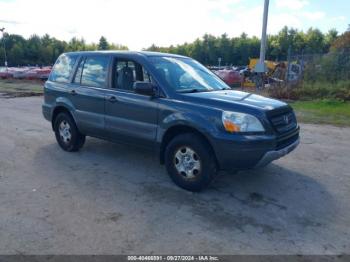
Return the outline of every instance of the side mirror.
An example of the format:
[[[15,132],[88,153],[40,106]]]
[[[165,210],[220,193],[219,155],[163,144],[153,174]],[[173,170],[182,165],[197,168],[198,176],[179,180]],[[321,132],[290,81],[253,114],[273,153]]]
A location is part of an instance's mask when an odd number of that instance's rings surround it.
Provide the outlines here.
[[[136,81],[133,86],[135,93],[143,95],[152,96],[156,95],[155,94],[155,88],[153,84],[148,82]]]

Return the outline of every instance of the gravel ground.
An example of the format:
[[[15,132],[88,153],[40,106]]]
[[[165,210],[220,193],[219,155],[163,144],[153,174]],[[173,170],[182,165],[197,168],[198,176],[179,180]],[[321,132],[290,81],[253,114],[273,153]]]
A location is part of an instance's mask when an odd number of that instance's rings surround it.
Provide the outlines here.
[[[89,137],[84,147],[79,153],[68,153],[61,150],[56,143],[50,125],[41,115],[41,97],[0,99],[0,254],[196,254],[200,253],[221,254],[350,254],[350,129],[321,125],[301,125],[301,144],[294,152],[263,169],[241,172],[234,174],[224,173],[203,193],[192,193],[179,189],[170,181],[163,166],[148,152],[95,139]]]

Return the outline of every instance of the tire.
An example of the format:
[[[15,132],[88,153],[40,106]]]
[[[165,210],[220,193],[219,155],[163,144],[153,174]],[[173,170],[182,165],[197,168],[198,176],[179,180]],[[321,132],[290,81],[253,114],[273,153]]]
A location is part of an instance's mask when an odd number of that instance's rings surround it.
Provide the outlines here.
[[[214,154],[212,151],[210,146],[207,142],[197,135],[192,133],[185,133],[177,136],[170,141],[165,150],[165,164],[169,175],[173,182],[180,187],[186,190],[197,192],[202,190],[207,187],[217,174],[217,166]]]
[[[85,141],[85,135],[81,134],[78,129],[76,125],[74,120],[70,114],[63,112],[64,113],[59,113],[54,120],[54,129],[55,135],[57,142],[62,149],[66,151],[71,152],[77,151],[84,145]]]

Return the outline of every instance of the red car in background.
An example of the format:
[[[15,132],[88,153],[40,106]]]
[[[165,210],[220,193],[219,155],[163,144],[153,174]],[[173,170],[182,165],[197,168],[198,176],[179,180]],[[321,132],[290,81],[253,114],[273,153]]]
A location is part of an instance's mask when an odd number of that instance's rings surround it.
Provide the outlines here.
[[[223,81],[231,87],[240,87],[242,82],[243,82],[243,77],[239,72],[232,69],[220,69],[222,70],[217,70],[213,72],[220,77]]]
[[[4,67],[0,67],[0,78],[2,79],[6,79],[11,78],[18,79],[37,80],[35,79],[42,80],[47,80],[52,68],[51,69],[51,65],[46,67],[10,67],[6,68]]]
[[[24,78],[30,80],[36,79],[40,79],[44,80],[48,79],[48,77],[51,71],[51,67],[46,67],[42,68],[37,68],[31,69],[25,72],[24,74]]]

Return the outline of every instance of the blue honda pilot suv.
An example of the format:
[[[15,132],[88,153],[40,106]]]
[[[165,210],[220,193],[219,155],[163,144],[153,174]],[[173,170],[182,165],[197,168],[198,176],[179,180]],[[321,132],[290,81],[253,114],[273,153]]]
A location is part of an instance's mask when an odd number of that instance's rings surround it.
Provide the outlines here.
[[[165,165],[171,178],[178,186],[191,191],[198,191],[206,187],[215,177],[219,170],[239,170],[264,166],[274,160],[287,154],[297,147],[299,140],[299,129],[294,112],[288,104],[261,96],[233,90],[214,74],[198,62],[190,58],[172,54],[148,52],[127,52],[110,51],[106,52],[75,52],[62,54],[55,64],[44,89],[44,102],[42,108],[44,117],[51,122],[58,143],[63,150],[71,152],[79,150],[83,146],[86,136],[93,137],[150,148],[158,155],[161,163]]]

